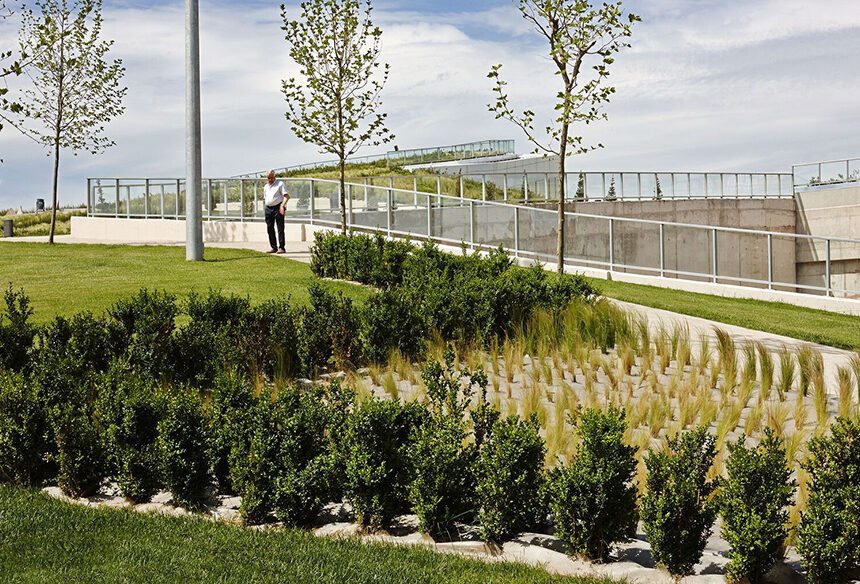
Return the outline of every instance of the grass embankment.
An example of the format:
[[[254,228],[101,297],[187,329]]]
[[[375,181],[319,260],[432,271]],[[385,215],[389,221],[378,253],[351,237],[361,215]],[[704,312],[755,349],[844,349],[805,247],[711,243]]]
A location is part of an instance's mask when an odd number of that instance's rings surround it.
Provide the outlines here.
[[[845,349],[860,349],[860,317],[840,314],[782,303],[748,299],[730,298],[636,284],[590,278],[589,280],[601,290],[605,296],[619,300],[748,328]]]
[[[47,236],[50,230],[51,212],[44,212],[11,217],[14,225],[14,237],[35,236]],[[72,210],[60,211],[57,212],[57,221],[55,231],[55,235],[66,235],[71,233],[70,220],[72,216],[79,216],[87,214],[84,209],[73,209]]]
[[[370,583],[400,582],[419,583],[524,583],[563,582],[572,584],[609,583],[603,580],[553,577],[540,569],[514,564],[489,564],[421,549],[378,544],[370,545],[348,540],[333,541],[298,532],[263,532],[200,519],[172,518],[124,511],[81,507],[50,499],[41,493],[0,485],[0,580],[7,582],[213,582]]]
[[[255,302],[289,294],[296,302],[306,302],[306,289],[315,278],[306,264],[247,250],[210,248],[206,252],[207,262],[187,263],[181,247],[74,245],[49,245],[6,241],[0,255],[0,284],[23,288],[30,297],[35,310],[34,321],[43,322],[58,314],[67,316],[83,310],[99,313],[121,298],[127,297],[143,287],[166,290],[179,295],[195,290],[219,289],[225,292],[249,296]],[[837,314],[780,303],[721,297],[621,282],[591,279],[606,296],[620,300],[842,348],[860,349],[860,317]],[[360,302],[370,294],[367,289],[343,283],[328,284]]]
[[[307,287],[316,280],[307,264],[248,250],[207,248],[205,262],[186,262],[184,247],[100,245],[54,245],[19,242],[4,242],[0,248],[0,283],[5,289],[10,283],[17,289],[22,287],[31,300],[35,322],[44,322],[59,314],[67,316],[86,310],[98,314],[107,309],[116,301],[134,294],[141,288],[164,290],[180,296],[193,290],[204,292],[211,288],[251,298],[254,303],[285,296],[302,303],[307,301]],[[367,288],[336,282],[328,284],[331,289],[342,292],[360,302],[370,294]]]

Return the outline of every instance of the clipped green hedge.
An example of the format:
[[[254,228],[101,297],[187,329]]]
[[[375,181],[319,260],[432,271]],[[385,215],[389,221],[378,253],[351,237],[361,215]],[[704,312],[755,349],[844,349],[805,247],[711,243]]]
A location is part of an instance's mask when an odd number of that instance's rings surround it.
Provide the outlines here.
[[[426,327],[438,330],[444,338],[480,339],[487,342],[494,336],[507,334],[519,326],[540,308],[558,312],[565,310],[572,301],[593,301],[600,292],[579,275],[559,275],[546,272],[539,264],[529,268],[515,267],[502,247],[490,251],[486,256],[480,253],[457,255],[442,252],[431,240],[418,247],[406,241],[386,239],[380,235],[319,233],[312,249],[311,268],[317,276],[349,280],[396,292],[396,300],[410,306]]]

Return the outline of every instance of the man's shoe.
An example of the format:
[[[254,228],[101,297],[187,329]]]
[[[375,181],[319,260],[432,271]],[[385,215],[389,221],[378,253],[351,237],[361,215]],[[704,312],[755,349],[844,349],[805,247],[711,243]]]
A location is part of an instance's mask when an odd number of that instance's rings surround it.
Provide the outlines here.
[[[270,249],[272,250],[269,250],[265,253],[272,254],[278,253],[278,250],[274,249]]]
[[[278,254],[285,254],[286,252],[284,248],[280,248],[275,252]]]

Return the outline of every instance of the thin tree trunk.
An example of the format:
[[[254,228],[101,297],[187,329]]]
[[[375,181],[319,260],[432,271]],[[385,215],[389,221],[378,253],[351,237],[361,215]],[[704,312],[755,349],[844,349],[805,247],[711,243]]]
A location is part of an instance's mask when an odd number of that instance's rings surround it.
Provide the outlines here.
[[[345,192],[345,159],[341,157],[339,166],[340,174],[339,178],[340,198],[341,224],[343,234],[346,234],[347,230],[346,217]]]
[[[59,130],[57,130],[55,136],[54,163],[52,197],[52,212],[49,236],[49,244],[53,244],[55,232],[58,201],[58,176],[60,152],[59,137]]]
[[[557,230],[558,234],[557,247],[557,270],[559,274],[563,274],[564,270],[565,246],[565,218],[564,213],[566,176],[565,175],[566,151],[568,132],[568,124],[562,124],[562,131],[560,140],[559,159],[558,182],[558,225]]]

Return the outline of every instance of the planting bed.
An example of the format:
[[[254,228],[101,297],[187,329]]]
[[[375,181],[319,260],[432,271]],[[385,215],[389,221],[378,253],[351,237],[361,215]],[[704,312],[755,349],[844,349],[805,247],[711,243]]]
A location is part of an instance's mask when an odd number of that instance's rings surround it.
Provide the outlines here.
[[[281,300],[253,306],[248,299],[211,292],[179,302],[172,295],[145,291],[118,303],[103,317],[82,314],[34,328],[26,295],[9,288],[0,329],[0,480],[27,486],[48,486],[48,493],[89,505],[126,507],[169,514],[197,513],[269,529],[278,524],[309,528],[323,536],[382,540],[468,554],[490,561],[525,561],[564,574],[600,574],[647,582],[670,578],[653,564],[704,582],[768,573],[780,582],[797,578],[798,556],[789,548],[789,565],[777,561],[796,538],[810,580],[823,583],[842,578],[860,563],[860,523],[855,516],[860,500],[859,416],[860,354],[846,360],[828,377],[823,356],[813,346],[791,347],[736,340],[724,330],[691,332],[681,324],[654,322],[600,298],[584,279],[513,267],[504,252],[458,257],[380,238],[323,236],[312,254],[315,275],[356,281],[376,288],[362,307],[315,284],[308,291],[309,307]],[[570,556],[613,562],[593,565]]]

